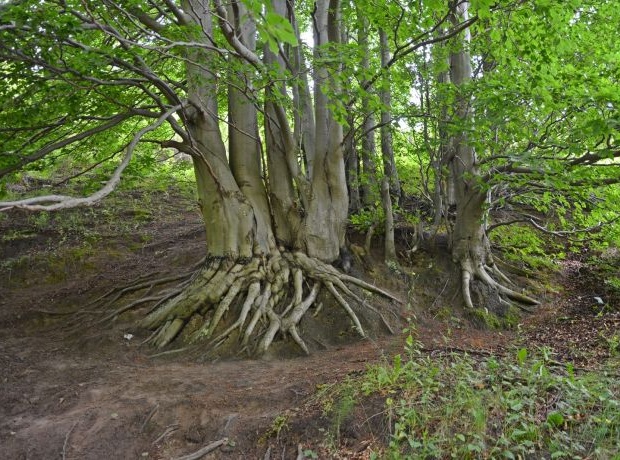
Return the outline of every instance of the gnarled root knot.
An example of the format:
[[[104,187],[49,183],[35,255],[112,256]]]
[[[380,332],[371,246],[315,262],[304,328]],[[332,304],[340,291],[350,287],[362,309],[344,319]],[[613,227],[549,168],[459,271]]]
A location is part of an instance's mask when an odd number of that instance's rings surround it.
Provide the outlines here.
[[[249,346],[250,340],[258,338],[256,352],[262,355],[269,347],[278,333],[289,334],[298,345],[308,354],[308,349],[297,328],[303,317],[314,304],[321,288],[326,288],[349,316],[359,334],[364,338],[365,332],[357,316],[346,299],[351,299],[377,313],[391,332],[389,325],[380,313],[357,296],[348,286],[354,285],[366,290],[400,302],[390,294],[357,278],[341,273],[333,267],[299,252],[276,253],[266,259],[256,258],[247,261],[218,260],[208,263],[195,273],[194,277],[180,294],[157,307],[144,318],[142,325],[155,331],[150,340],[156,347],[163,347],[175,339],[191,319],[197,317],[203,326],[192,335],[209,340],[213,347],[220,345],[234,332],[239,332],[244,346]],[[227,311],[234,306],[236,319],[224,331],[220,330]]]

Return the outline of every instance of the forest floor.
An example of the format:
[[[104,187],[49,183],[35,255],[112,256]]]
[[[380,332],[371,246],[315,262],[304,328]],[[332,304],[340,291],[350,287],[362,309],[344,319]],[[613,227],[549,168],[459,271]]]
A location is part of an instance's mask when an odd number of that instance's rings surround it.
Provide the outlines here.
[[[203,458],[247,459],[268,458],[332,458],[369,458],[371,449],[379,448],[388,435],[385,421],[379,423],[380,408],[374,413],[357,413],[347,419],[337,443],[326,436],[333,421],[323,412],[317,389],[363,372],[369,364],[387,362],[403,348],[405,335],[399,334],[327,346],[308,357],[300,356],[283,359],[239,359],[207,361],[194,354],[174,353],[162,354],[140,343],[149,334],[134,328],[135,313],[96,327],[89,325],[103,314],[89,302],[112,289],[139,279],[183,271],[201,259],[204,252],[202,223],[189,200],[173,193],[159,192],[151,195],[125,194],[122,207],[115,208],[114,200],[86,211],[35,215],[15,211],[0,218],[0,459],[178,459],[214,442],[228,439]],[[550,347],[559,361],[572,361],[583,367],[593,367],[618,349],[608,339],[620,326],[620,313],[602,308],[593,297],[618,305],[618,298],[610,299],[601,279],[577,258],[558,264],[558,271],[546,281],[537,280],[537,294],[544,299],[537,313],[524,317],[510,330],[492,330],[476,327],[449,304],[455,298],[448,272],[440,269],[447,262],[422,251],[409,260],[410,282],[390,283],[388,273],[378,274],[377,282],[409,302],[401,314],[410,317],[424,351],[445,350],[502,355],[517,346]]]

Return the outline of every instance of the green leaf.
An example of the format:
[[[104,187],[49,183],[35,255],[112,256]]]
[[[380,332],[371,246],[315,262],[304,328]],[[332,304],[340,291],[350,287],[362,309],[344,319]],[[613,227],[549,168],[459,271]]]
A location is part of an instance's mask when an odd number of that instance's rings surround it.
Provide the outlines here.
[[[547,417],[547,422],[551,425],[555,427],[560,427],[564,424],[565,420],[564,416],[560,413],[556,411],[549,413]]]
[[[524,403],[519,402],[511,404],[510,409],[516,412],[521,411],[523,408],[523,404]]]
[[[472,9],[477,15],[481,19],[489,18],[491,16],[490,7],[496,2],[493,0],[475,0],[471,2]]]
[[[279,42],[283,42],[295,46],[299,44],[292,26],[288,20],[278,14],[269,11],[265,16],[266,21],[265,28],[269,35]],[[276,47],[277,49],[277,42]]]
[[[522,348],[518,351],[517,356],[517,360],[520,365],[523,365],[527,358],[528,353],[526,348]]]

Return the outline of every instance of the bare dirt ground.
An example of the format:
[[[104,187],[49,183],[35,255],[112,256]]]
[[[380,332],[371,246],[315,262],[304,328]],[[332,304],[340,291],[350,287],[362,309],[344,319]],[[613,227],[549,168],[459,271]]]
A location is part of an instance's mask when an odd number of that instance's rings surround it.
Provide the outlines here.
[[[328,442],[326,434],[331,421],[323,415],[315,397],[318,386],[338,382],[392,356],[402,348],[403,336],[399,334],[370,340],[352,340],[350,344],[330,345],[308,357],[206,361],[197,354],[174,353],[162,354],[140,343],[149,333],[134,329],[135,313],[95,328],[90,325],[102,314],[88,303],[103,293],[144,276],[163,275],[188,268],[203,256],[203,229],[199,218],[184,201],[169,197],[147,217],[137,212],[109,216],[104,206],[94,210],[86,225],[66,223],[67,215],[41,223],[17,211],[0,222],[0,317],[0,459],[158,459],[181,458],[219,440],[223,442],[203,458],[245,459],[266,458],[297,458],[314,453],[320,458],[368,458],[370,450],[385,441],[388,432],[378,406],[376,413],[361,413],[350,419],[337,443]],[[551,346],[561,360],[574,359],[585,367],[610,354],[609,344],[602,341],[600,332],[620,325],[618,311],[599,314],[591,298],[603,295],[594,281],[583,276],[581,265],[567,264],[561,276],[565,288],[560,293],[548,296],[539,314],[524,318],[520,327],[510,331],[491,331],[474,328],[457,316],[445,316],[445,302],[454,297],[447,276],[436,271],[441,263],[422,253],[414,257],[410,283],[385,283],[410,303],[402,313],[411,318],[426,349],[448,349],[503,353],[514,343]],[[108,219],[125,220],[121,230]]]

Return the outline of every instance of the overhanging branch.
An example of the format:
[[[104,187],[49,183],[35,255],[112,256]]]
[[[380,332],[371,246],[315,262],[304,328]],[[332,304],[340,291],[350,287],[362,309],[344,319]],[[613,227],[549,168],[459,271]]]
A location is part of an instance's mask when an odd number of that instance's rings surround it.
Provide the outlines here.
[[[62,195],[52,195],[30,198],[22,200],[7,202],[0,202],[0,212],[15,208],[23,209],[33,211],[52,211],[77,207],[94,205],[112,192],[120,182],[121,176],[131,159],[136,146],[144,135],[158,128],[170,117],[182,107],[180,104],[171,108],[162,115],[153,123],[141,129],[133,138],[127,147],[127,151],[121,162],[117,167],[111,177],[101,189],[87,197],[74,197]]]

